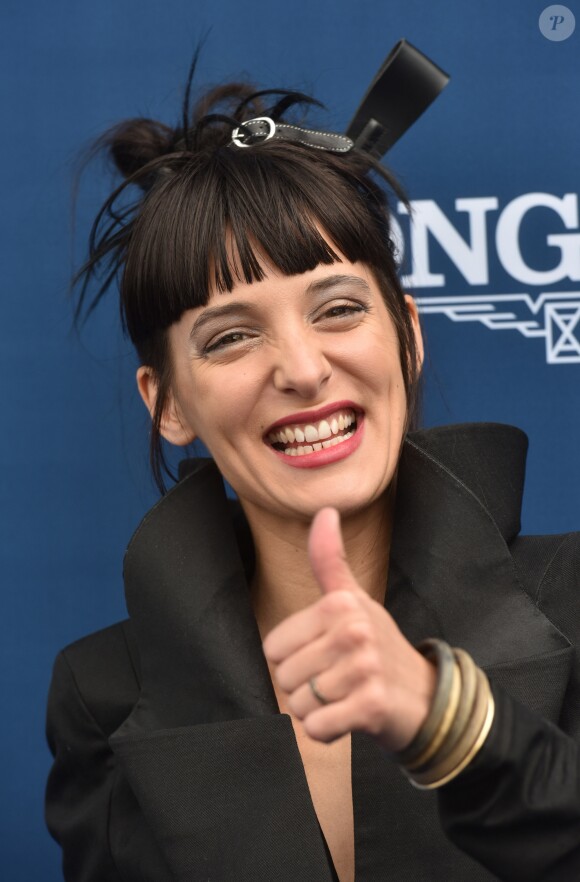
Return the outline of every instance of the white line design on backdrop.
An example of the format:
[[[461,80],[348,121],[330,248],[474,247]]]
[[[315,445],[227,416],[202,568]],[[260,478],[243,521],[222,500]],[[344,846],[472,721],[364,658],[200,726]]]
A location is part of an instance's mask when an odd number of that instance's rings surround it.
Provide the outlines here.
[[[478,321],[490,330],[515,330],[528,338],[544,338],[547,364],[580,363],[580,291],[562,293],[545,291],[535,298],[527,293],[480,295],[417,297],[416,303],[420,313],[425,314],[442,314],[454,322]]]

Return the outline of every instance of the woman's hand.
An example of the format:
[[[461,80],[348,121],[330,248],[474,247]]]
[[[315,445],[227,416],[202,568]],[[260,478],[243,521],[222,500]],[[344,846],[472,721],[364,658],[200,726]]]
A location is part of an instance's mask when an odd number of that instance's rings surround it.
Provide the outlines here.
[[[322,593],[320,600],[291,616],[271,631],[264,642],[264,654],[273,665],[278,686],[287,694],[288,708],[303,724],[308,735],[317,740],[329,742],[351,731],[364,731],[373,736],[389,751],[400,751],[410,743],[427,716],[435,685],[435,671],[432,665],[411,646],[383,606],[371,599],[357,583],[347,563],[343,546],[338,511],[327,507],[318,512],[312,524],[309,543],[309,555],[313,571]],[[322,704],[315,691],[327,702]]]

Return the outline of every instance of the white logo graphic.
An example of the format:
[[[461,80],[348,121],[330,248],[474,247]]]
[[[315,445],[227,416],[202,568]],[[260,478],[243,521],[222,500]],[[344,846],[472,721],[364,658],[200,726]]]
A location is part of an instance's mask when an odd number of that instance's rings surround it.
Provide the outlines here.
[[[407,235],[411,274],[402,278],[403,286],[415,290],[422,288],[436,289],[446,286],[445,274],[431,270],[431,244],[434,240],[471,288],[490,285],[488,230],[495,219],[495,253],[503,271],[527,290],[512,293],[464,294],[457,296],[417,296],[416,301],[421,314],[442,314],[454,322],[478,322],[491,330],[509,330],[518,332],[527,338],[543,338],[547,364],[580,363],[580,290],[554,292],[545,288],[565,281],[580,282],[580,242],[578,196],[572,192],[559,197],[546,193],[529,193],[515,198],[504,207],[497,218],[493,216],[499,209],[499,201],[495,196],[455,199],[455,210],[467,214],[461,224],[469,230],[465,239],[433,200],[418,200],[411,203],[412,219]],[[529,265],[529,246],[525,256],[521,246],[522,225],[528,230],[529,218],[536,209],[540,209],[542,222],[550,218],[548,231],[544,237],[546,254],[555,256],[550,267],[541,269]],[[393,233],[401,260],[407,248],[400,223],[393,218]],[[408,215],[406,206],[399,204],[399,214]]]
[[[543,293],[535,300],[528,293],[484,296],[428,297],[415,299],[421,314],[442,313],[455,322],[478,321],[491,330],[517,330],[527,338],[545,338],[547,364],[564,363],[580,363],[580,291],[565,293]]]

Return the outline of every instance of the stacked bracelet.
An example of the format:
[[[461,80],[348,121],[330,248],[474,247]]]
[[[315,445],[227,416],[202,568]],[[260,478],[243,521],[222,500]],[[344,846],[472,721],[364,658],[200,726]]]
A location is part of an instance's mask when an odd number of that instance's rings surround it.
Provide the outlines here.
[[[443,641],[433,639],[422,642],[417,650],[436,664],[437,676],[435,691],[428,717],[409,746],[395,755],[412,783],[420,789],[435,789],[450,781],[469,765],[483,745],[491,728],[494,714],[493,696],[486,675],[477,667],[468,653],[460,649],[452,649]]]

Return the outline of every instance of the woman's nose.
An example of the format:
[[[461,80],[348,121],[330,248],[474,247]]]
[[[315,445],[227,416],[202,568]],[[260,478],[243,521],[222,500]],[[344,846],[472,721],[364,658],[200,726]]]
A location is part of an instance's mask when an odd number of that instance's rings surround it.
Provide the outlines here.
[[[293,336],[287,335],[277,348],[277,363],[274,370],[274,384],[279,391],[296,393],[301,397],[307,399],[315,399],[332,374],[331,365],[323,351],[318,340],[308,335],[301,335]]]

